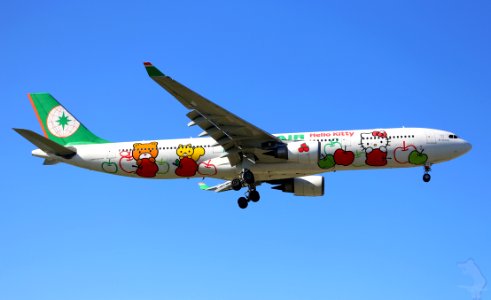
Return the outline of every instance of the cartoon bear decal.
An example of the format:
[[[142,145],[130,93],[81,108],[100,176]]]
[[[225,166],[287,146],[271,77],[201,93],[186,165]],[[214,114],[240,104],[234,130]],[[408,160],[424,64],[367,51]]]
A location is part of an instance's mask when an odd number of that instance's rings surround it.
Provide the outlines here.
[[[366,158],[365,163],[370,166],[385,166],[387,163],[387,146],[389,145],[389,141],[387,135],[385,131],[374,131],[370,133],[361,133],[361,141],[360,145],[366,154]]]
[[[137,163],[137,168],[136,173],[138,176],[150,178],[155,177],[159,169],[156,161],[159,151],[157,146],[159,142],[153,142],[149,143],[137,143],[133,144],[133,148],[132,155]]]
[[[175,166],[177,166],[175,173],[177,176],[184,177],[190,177],[195,176],[198,170],[198,166],[197,162],[201,156],[205,155],[205,149],[202,147],[195,147],[190,144],[184,145],[180,144],[177,149],[176,152],[179,158],[174,163]]]

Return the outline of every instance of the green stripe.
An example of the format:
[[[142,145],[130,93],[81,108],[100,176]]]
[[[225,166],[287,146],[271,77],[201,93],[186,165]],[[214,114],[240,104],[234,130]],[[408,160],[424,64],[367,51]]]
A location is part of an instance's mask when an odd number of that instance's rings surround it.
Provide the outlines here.
[[[162,72],[155,67],[153,66],[146,66],[146,70],[149,76],[153,77],[156,76],[165,76]]]

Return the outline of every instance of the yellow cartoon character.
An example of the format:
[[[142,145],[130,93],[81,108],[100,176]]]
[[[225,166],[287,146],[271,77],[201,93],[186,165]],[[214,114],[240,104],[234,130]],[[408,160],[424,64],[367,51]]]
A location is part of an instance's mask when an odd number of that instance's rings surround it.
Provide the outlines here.
[[[178,154],[179,159],[173,164],[177,166],[175,174],[182,177],[191,177],[195,175],[198,169],[198,165],[197,162],[201,156],[205,155],[205,149],[202,147],[194,147],[190,144],[184,145],[180,144],[176,151],[177,156]]]
[[[199,159],[199,158],[205,154],[205,149],[202,147],[194,147],[194,150],[192,155],[191,156],[191,157],[196,163]]]
[[[137,161],[137,167],[136,174],[142,177],[155,177],[159,169],[155,161],[157,157],[159,152],[158,147],[158,142],[152,142],[150,143],[135,143],[133,146],[132,157]]]
[[[194,148],[189,144],[185,146],[181,144],[180,144],[177,149],[176,152],[179,157],[179,159],[183,159],[185,157],[189,157],[190,159],[194,152]]]

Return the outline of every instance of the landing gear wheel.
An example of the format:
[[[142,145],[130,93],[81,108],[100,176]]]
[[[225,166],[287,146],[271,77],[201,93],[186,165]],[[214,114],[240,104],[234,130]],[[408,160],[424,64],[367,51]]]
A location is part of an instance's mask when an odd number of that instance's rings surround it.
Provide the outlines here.
[[[256,202],[260,200],[260,196],[259,192],[258,192],[255,190],[251,190],[250,192],[249,190],[249,194],[248,196],[249,200],[253,201],[251,202]]]
[[[254,184],[255,181],[253,173],[249,170],[245,170],[242,175],[243,180],[248,184]]]
[[[423,175],[423,180],[424,182],[428,182],[432,179],[431,178],[430,174],[427,173]]]
[[[238,206],[242,209],[243,209],[247,208],[248,204],[248,200],[244,197],[240,197],[238,200]]]
[[[232,187],[233,190],[238,191],[242,188],[242,184],[240,180],[241,179],[235,178],[234,178],[231,183]]]

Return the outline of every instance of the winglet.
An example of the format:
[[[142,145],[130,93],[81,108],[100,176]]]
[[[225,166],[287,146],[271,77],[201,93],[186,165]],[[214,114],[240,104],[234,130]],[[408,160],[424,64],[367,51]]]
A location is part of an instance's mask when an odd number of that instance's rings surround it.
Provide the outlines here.
[[[144,62],[144,65],[149,76],[152,77],[161,76],[165,76],[163,73],[154,66],[153,65],[151,62]]]

